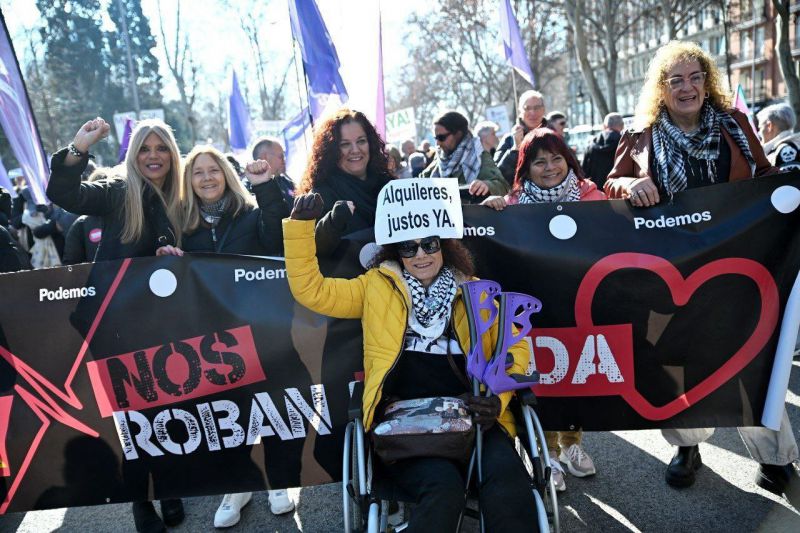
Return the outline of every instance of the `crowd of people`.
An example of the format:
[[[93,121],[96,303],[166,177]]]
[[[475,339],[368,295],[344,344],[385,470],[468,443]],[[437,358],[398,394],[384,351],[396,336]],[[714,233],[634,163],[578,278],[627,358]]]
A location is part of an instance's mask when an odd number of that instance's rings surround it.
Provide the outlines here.
[[[473,258],[459,242],[426,235],[417,240],[384,246],[365,273],[353,280],[330,280],[320,274],[315,258],[334,254],[344,235],[374,227],[378,193],[390,180],[417,177],[456,178],[461,186],[463,201],[502,211],[510,205],[623,199],[642,209],[664,202],[680,191],[763,176],[800,165],[800,137],[794,133],[796,118],[789,104],[775,104],[758,113],[760,141],[746,116],[731,107],[731,96],[713,59],[693,43],[672,42],[660,48],[650,66],[637,108],[636,126],[625,131],[621,114],[606,115],[603,126],[580,162],[564,138],[568,118],[560,111],[547,112],[545,95],[533,89],[520,94],[515,125],[501,140],[496,123],[482,122],[470,129],[466,116],[454,110],[438,115],[431,126],[436,148],[409,140],[388,148],[364,113],[342,108],[316,125],[312,150],[303,176],[286,177],[283,147],[278,139],[264,138],[254,141],[251,161],[244,164],[210,146],[198,146],[182,157],[169,125],[157,120],[141,120],[133,131],[125,161],[112,168],[93,168],[90,147],[108,135],[110,127],[101,117],[85,122],[69,145],[53,154],[47,194],[53,205],[37,205],[22,183],[13,202],[7,193],[0,194],[0,241],[3,271],[133,257],[201,252],[285,256],[290,288],[298,302],[321,314],[361,320],[365,338],[364,428],[369,431],[380,417],[383,397],[464,396],[486,430],[486,466],[503,473],[501,484],[493,477],[481,488],[481,502],[489,530],[533,530],[535,513],[521,463],[513,450],[514,423],[506,409],[507,397],[475,398],[446,359],[454,354],[463,372],[466,336],[458,285],[474,275]],[[417,500],[408,531],[452,530],[463,505],[464,468],[446,458],[422,457],[386,465],[387,474]],[[786,414],[779,431],[741,427],[740,433],[752,457],[760,464],[756,483],[775,494],[786,494],[799,479],[794,464],[800,454]],[[578,430],[546,433],[556,490],[566,491],[566,473],[582,478],[598,472]],[[692,485],[702,464],[699,447],[714,429],[664,429],[664,439],[678,448],[664,475],[667,483],[680,488]],[[183,519],[181,500],[163,500],[159,518],[152,503],[134,503],[133,513],[137,531],[162,531]],[[216,527],[234,526],[251,493],[225,495],[213,521]],[[278,515],[295,507],[283,489],[269,492],[270,509]]]

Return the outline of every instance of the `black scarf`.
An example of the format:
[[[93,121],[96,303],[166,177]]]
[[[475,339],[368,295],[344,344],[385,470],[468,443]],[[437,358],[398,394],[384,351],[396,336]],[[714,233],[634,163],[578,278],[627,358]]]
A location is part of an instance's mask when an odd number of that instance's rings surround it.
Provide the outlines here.
[[[374,227],[378,195],[382,187],[388,182],[389,178],[368,173],[366,179],[362,180],[337,168],[335,172],[325,178],[324,182],[314,187],[313,191],[318,193],[323,197],[325,212],[331,210],[335,202],[341,200],[354,202],[356,207],[351,221],[348,225],[349,230],[354,231]]]

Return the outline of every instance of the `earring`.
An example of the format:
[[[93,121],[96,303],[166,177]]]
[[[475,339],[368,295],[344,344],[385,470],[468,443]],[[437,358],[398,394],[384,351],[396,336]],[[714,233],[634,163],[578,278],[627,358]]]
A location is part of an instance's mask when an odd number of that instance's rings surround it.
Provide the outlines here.
[[[708,99],[710,96],[710,94],[707,90],[705,93],[705,99]]]

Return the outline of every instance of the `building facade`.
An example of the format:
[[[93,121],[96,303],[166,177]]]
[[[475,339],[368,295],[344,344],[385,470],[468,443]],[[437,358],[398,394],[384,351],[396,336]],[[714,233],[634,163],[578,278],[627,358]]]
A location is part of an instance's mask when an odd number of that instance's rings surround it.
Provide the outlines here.
[[[741,84],[748,102],[755,111],[786,96],[786,89],[775,48],[778,34],[776,12],[771,0],[728,0],[717,2],[709,2],[692,16],[682,22],[675,32],[675,38],[695,42],[714,57],[721,71],[725,73],[732,89]],[[664,19],[659,12],[659,1],[636,4],[651,13],[636,17],[637,21],[618,44],[617,87],[617,112],[632,117],[649,64],[657,49],[669,40]],[[572,125],[599,125],[603,118],[593,104],[573,53],[569,59],[568,107]],[[790,34],[795,68],[800,58],[800,33],[797,29],[797,18],[800,14],[800,1],[791,6]],[[597,66],[596,72],[602,72],[604,57],[591,57],[592,65]],[[599,74],[598,79],[604,93],[608,95],[606,78]]]

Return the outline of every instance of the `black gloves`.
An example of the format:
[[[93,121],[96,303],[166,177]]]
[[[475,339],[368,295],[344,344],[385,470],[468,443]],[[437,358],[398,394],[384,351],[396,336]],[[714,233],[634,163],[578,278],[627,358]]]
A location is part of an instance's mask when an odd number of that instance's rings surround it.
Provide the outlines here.
[[[486,397],[482,396],[471,396],[467,398],[467,406],[473,414],[475,423],[480,424],[483,429],[489,429],[496,421],[501,409],[501,403],[499,397],[495,396]]]
[[[298,220],[315,220],[319,218],[322,212],[323,206],[323,202],[321,196],[316,193],[309,193],[295,197],[294,202],[294,206],[289,217]]]

